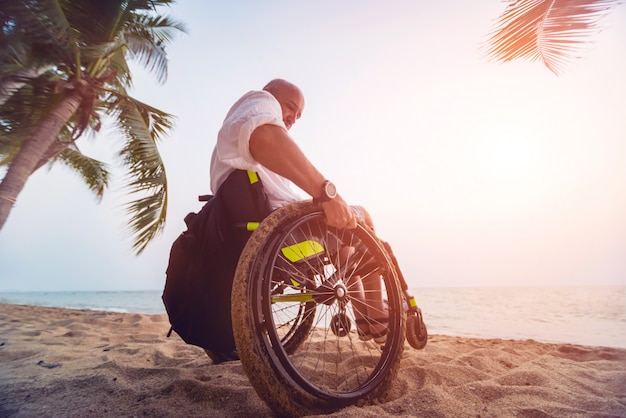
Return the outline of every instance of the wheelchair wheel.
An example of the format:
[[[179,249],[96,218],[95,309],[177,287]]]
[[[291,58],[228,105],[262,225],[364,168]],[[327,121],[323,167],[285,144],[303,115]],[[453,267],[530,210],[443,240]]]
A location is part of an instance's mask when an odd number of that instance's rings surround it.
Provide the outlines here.
[[[428,334],[426,326],[423,321],[422,317],[421,312],[416,312],[414,313],[410,313],[407,318],[407,327],[406,336],[407,340],[411,346],[416,349],[422,349],[427,345]]]
[[[349,405],[383,400],[397,375],[405,340],[405,315],[398,278],[386,250],[370,229],[361,222],[354,230],[339,230],[326,226],[322,213],[308,202],[299,202],[274,211],[251,236],[240,258],[233,285],[232,312],[236,346],[244,369],[257,393],[279,415],[293,416],[326,413]],[[380,345],[371,340],[361,341],[356,324],[374,326],[374,322],[383,320],[387,323],[386,343]],[[385,318],[371,318],[373,291],[386,300]],[[369,319],[365,319],[364,311],[369,312]]]

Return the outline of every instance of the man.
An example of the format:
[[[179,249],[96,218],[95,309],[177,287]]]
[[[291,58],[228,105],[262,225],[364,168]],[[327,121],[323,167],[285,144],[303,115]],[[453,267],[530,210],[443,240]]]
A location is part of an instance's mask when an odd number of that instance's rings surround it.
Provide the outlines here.
[[[218,140],[212,156],[211,167],[211,188],[214,194],[234,169],[257,171],[272,209],[300,199],[298,195],[289,188],[288,179],[314,198],[322,198],[326,179],[312,164],[289,135],[288,131],[300,117],[304,108],[304,98],[300,89],[293,84],[281,79],[275,79],[267,84],[262,91],[252,91],[243,96],[230,110],[218,135]],[[321,203],[328,225],[340,228],[355,228],[356,218],[354,213],[339,194]]]
[[[230,314],[230,290],[238,259],[251,233],[243,225],[250,221],[260,221],[275,209],[303,198],[291,188],[291,181],[321,205],[328,225],[340,228],[355,228],[357,215],[371,226],[372,221],[368,213],[361,207],[349,206],[336,191],[333,184],[326,179],[306,157],[287,132],[303,114],[304,98],[300,89],[290,82],[277,78],[269,82],[262,90],[248,92],[231,107],[218,134],[217,142],[212,155],[210,172],[212,192],[215,196],[216,205],[214,221],[222,230],[218,232],[221,241],[212,247],[219,247],[220,271],[216,272],[213,279],[217,290],[222,296],[213,303],[229,302],[216,309],[215,317],[221,318],[221,322],[211,325],[212,329],[224,337],[211,348],[204,347],[207,354],[217,363],[237,358],[232,334]],[[355,301],[363,312],[373,309],[383,313],[385,309],[380,292],[380,282],[369,286],[357,277],[351,285],[355,291]],[[364,340],[376,338],[379,343],[384,342],[387,329],[384,323],[377,329],[370,329],[366,322],[357,318],[359,335]],[[378,294],[378,299],[365,305],[364,285],[371,294]]]

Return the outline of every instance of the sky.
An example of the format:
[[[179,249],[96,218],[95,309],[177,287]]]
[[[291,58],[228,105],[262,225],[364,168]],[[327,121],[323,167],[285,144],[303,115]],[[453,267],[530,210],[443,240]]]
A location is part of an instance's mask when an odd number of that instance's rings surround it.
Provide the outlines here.
[[[183,217],[202,208],[196,196],[209,193],[209,163],[216,136],[226,112],[241,95],[279,77],[297,83],[307,99],[303,115],[290,132],[299,146],[349,203],[364,205],[374,217],[378,235],[391,244],[410,287],[626,285],[626,4],[620,5],[601,21],[602,29],[564,74],[556,76],[538,62],[498,63],[488,58],[483,45],[506,4],[498,0],[435,2],[358,0],[302,2],[279,0],[273,2],[181,0],[165,12],[188,26],[189,34],[177,36],[169,48],[169,74],[164,85],[142,69],[135,69],[133,96],[176,116],[175,129],[159,146],[167,171],[169,187],[168,219],[163,233],[139,256],[133,255],[121,205],[128,200],[114,156],[122,145],[116,133],[106,128],[94,139],[81,139],[78,145],[86,153],[109,163],[115,178],[100,204],[75,175],[64,167],[42,168],[30,178],[0,235],[0,291],[113,290],[150,290],[163,288],[170,246],[185,227]]]

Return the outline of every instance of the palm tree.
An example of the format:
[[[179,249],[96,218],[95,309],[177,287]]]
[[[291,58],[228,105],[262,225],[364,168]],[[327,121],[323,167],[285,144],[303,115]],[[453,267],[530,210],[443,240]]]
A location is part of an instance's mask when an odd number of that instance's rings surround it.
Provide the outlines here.
[[[487,52],[490,57],[504,62],[516,59],[541,60],[545,66],[557,75],[562,72],[568,63],[577,58],[577,51],[587,42],[588,36],[598,31],[598,23],[611,9],[619,4],[620,0],[511,0],[498,21],[488,41]]]
[[[167,182],[165,169],[156,144],[172,126],[172,116],[130,97],[126,90],[132,86],[132,78],[127,59],[134,59],[156,75],[159,82],[164,82],[167,75],[167,59],[165,47],[171,40],[174,33],[186,31],[182,24],[156,14],[157,7],[169,5],[174,0],[0,0],[0,142],[0,166],[9,166],[0,184],[0,225],[1,229],[29,176],[46,163],[64,163],[79,174],[99,199],[108,185],[109,173],[105,164],[81,154],[76,142],[83,135],[94,135],[99,131],[103,117],[111,121],[121,134],[123,141],[118,154],[127,172],[128,190],[136,199],[127,204],[134,249],[138,255],[162,229],[166,218],[167,200]]]

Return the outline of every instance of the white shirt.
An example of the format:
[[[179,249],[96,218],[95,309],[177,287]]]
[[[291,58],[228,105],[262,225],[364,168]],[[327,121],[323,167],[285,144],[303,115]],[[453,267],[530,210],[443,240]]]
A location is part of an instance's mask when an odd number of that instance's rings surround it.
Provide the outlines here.
[[[251,134],[257,127],[267,124],[277,125],[286,128],[282,118],[282,110],[279,102],[268,91],[249,91],[233,105],[229,111],[218,134],[217,143],[213,151],[210,170],[211,186],[212,193],[216,193],[220,186],[234,169],[251,170],[257,172],[262,183],[272,209],[275,209],[288,203],[302,200],[301,196],[292,188],[292,183],[287,179],[265,168],[253,158],[249,150],[249,143]]]

